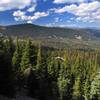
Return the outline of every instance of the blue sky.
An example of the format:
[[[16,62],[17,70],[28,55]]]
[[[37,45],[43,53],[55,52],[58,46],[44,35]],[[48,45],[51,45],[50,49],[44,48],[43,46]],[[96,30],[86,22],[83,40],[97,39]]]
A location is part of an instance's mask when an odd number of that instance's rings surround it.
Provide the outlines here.
[[[100,30],[100,0],[0,0],[0,25],[16,24],[27,23],[31,23],[39,25],[48,26],[52,27],[50,26],[69,27],[81,27],[79,28],[86,27],[92,27],[99,28]]]

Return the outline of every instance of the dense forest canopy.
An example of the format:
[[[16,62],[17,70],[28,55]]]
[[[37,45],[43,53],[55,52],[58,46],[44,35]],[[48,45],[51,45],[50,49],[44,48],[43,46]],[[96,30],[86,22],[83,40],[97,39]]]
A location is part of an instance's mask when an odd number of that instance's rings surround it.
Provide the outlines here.
[[[10,37],[5,37],[1,35],[0,36],[0,94],[3,95],[10,97],[15,97],[17,92],[23,90],[23,89],[27,90],[27,95],[37,99],[40,100],[100,100],[100,51],[98,50],[92,51],[94,50],[86,50],[66,49],[62,50],[56,49],[55,50],[45,47],[41,47],[41,43],[35,44],[29,39],[24,39],[22,42],[17,36],[16,40],[12,40],[14,39]]]

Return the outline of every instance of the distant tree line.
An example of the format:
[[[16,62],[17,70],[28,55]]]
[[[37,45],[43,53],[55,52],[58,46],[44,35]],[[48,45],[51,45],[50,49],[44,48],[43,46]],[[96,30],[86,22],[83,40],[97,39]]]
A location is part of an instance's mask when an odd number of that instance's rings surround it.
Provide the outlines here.
[[[73,49],[55,50],[51,50],[43,48],[40,43],[36,45],[29,39],[23,39],[23,40],[16,38],[16,41],[11,38],[6,38],[2,36],[0,36],[0,94],[3,95],[10,97],[14,97],[18,91],[25,89],[27,90],[27,95],[32,96],[30,97],[36,98],[40,100],[100,100],[100,50],[90,51],[79,50]]]

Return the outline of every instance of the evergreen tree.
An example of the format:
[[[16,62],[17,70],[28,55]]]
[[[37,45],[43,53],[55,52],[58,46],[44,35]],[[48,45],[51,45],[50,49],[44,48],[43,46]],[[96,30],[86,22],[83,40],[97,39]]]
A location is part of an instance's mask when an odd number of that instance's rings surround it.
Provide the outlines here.
[[[20,68],[21,55],[19,42],[18,40],[18,36],[16,39],[16,46],[14,54],[13,53],[12,63],[16,71]]]
[[[73,100],[83,100],[82,98],[82,94],[81,91],[82,93],[81,88],[81,83],[82,85],[81,80],[79,75],[75,80],[75,83],[73,87]]]
[[[63,71],[60,71],[60,73],[58,79],[58,83],[57,81],[59,91],[60,99],[61,100],[66,100],[67,98],[67,90],[69,81],[65,76]]]
[[[4,44],[4,48],[5,52],[11,61],[12,59],[14,48],[13,41],[14,40],[10,37],[6,39]]]
[[[71,99],[71,95],[72,89],[71,90],[73,82],[71,83],[72,78],[71,75],[72,77],[71,72],[71,67],[68,61],[68,58],[67,51],[64,51],[63,55],[63,59],[62,57],[61,60],[60,65],[61,63],[60,70],[58,80],[58,84],[60,99],[62,100],[66,100],[66,99],[70,100]]]
[[[57,79],[59,75],[60,63],[59,61],[55,59],[56,52],[51,52],[53,53],[48,54],[47,63],[48,77],[47,79],[48,83],[48,85],[49,89],[48,87],[49,92],[50,93],[48,93],[50,97],[49,98],[57,100],[58,98],[58,90],[57,86],[58,84],[57,83]]]
[[[72,68],[71,69],[72,73],[76,76],[78,75],[80,71],[79,72],[80,62],[79,53],[76,57],[76,59],[74,59],[74,63],[72,64]]]
[[[30,60],[31,58],[31,41],[28,39],[26,43],[25,48],[24,48],[21,60],[21,65],[20,63],[21,69],[21,71],[23,71],[27,68],[28,68],[31,62]]]
[[[39,43],[37,55],[37,59],[36,70],[41,70],[42,60],[41,55],[42,57],[41,51],[41,47]]]
[[[67,91],[67,80],[62,76],[61,75],[58,79],[58,85],[60,97],[60,100],[67,100],[65,99],[64,99],[66,95]]]
[[[5,40],[3,35],[0,33],[0,50],[3,49],[3,44],[4,46],[3,41]]]
[[[83,97],[84,95],[85,100],[89,100],[90,92],[90,81],[88,77],[84,82],[83,87],[84,93]]]
[[[91,88],[90,95],[93,100],[99,100],[100,98],[100,71],[95,77],[91,84]]]
[[[67,73],[68,68],[67,70],[66,67],[68,65],[64,64],[67,62],[62,62],[61,65],[59,73],[58,82],[57,81],[58,85],[59,92],[60,98],[60,100],[64,100],[68,99],[67,90],[68,92],[67,88],[68,90],[68,84],[70,84],[69,73]],[[65,61],[66,61],[66,60],[65,59]]]
[[[51,78],[53,78],[50,80],[56,80],[58,78],[60,67],[60,62],[59,61],[55,59],[54,54],[55,56],[55,52],[52,52],[50,56],[49,54],[49,57],[47,59],[48,73],[50,77]]]

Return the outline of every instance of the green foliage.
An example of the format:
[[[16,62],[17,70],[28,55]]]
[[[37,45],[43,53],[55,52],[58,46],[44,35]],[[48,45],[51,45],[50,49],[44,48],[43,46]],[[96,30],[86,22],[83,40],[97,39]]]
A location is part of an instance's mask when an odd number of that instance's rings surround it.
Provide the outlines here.
[[[81,81],[80,77],[78,77],[75,79],[75,83],[73,87],[73,100],[81,100],[79,99],[81,96]]]
[[[75,81],[75,83],[73,89],[74,90],[73,95],[76,96],[80,96],[80,78],[78,77]]]
[[[59,92],[60,98],[60,100],[66,100],[67,98],[67,96],[68,92],[67,94],[68,90],[68,84],[70,84],[69,72],[67,71],[70,69],[67,68],[66,57],[62,62],[61,60],[61,64],[59,73],[58,82],[57,81],[58,85]]]
[[[29,39],[25,40],[26,39],[18,39],[17,37],[16,41],[12,38],[8,38],[0,37],[0,88],[0,93],[6,93],[4,87],[9,90],[10,96],[12,93],[10,89],[10,87],[13,91],[14,82],[16,84],[16,88],[24,89],[28,90],[29,95],[30,95],[42,100],[89,100],[93,99],[95,100],[99,100],[100,92],[100,73],[98,73],[100,65],[100,51],[89,51],[70,49],[64,50],[60,50],[56,49],[56,50],[41,46],[39,43],[38,47],[32,43],[34,42]],[[6,81],[2,80],[6,78]],[[10,84],[5,84],[8,82]]]
[[[9,58],[11,61],[14,49],[13,41],[11,37],[10,37],[6,39],[5,40],[4,47],[3,48],[5,53]]]
[[[36,69],[39,70],[41,69],[42,60],[41,55],[42,57],[41,51],[41,47],[39,43],[38,49],[37,58],[37,62]]]
[[[55,53],[53,51],[50,56],[49,54],[49,57],[47,59],[47,65],[48,67],[47,68],[49,76],[50,78],[51,76],[52,80],[56,80],[59,74],[60,65],[58,59],[57,61],[55,56],[54,58]]]
[[[16,46],[14,54],[13,53],[12,63],[16,71],[17,70],[20,68],[21,55],[20,45],[17,37],[16,42]]]
[[[100,96],[100,71],[95,77],[91,84],[91,91],[90,92],[91,98],[95,98],[99,96]],[[99,100],[99,99],[98,98],[98,100]]]
[[[28,39],[26,42],[26,43],[25,47],[23,51],[20,67],[21,65],[21,71],[23,71],[27,68],[28,68],[31,62],[30,63],[30,59],[31,55],[30,56],[31,52],[31,41]]]
[[[66,100],[67,96],[66,98],[67,94],[66,96],[67,92],[67,91],[69,80],[65,78],[62,74],[60,74],[58,80],[58,86],[60,98],[60,100]]]
[[[89,99],[90,93],[90,82],[89,78],[87,78],[84,83],[83,85],[84,97],[88,99]]]
[[[0,50],[3,49],[3,43],[4,37],[1,33],[0,35]]]

